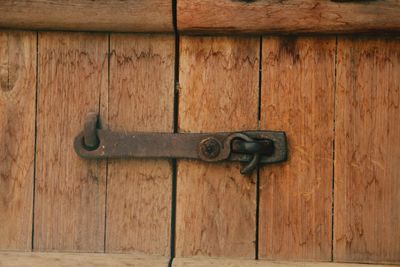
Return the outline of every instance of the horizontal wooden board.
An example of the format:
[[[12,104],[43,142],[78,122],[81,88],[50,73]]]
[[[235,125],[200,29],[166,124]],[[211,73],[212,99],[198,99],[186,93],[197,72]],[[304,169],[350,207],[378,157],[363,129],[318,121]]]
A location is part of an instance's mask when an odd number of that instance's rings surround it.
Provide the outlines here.
[[[364,1],[354,1],[298,0],[288,1],[266,0],[223,0],[219,1],[211,0],[178,0],[177,5],[178,30],[184,32],[229,33],[284,32],[290,33],[297,32],[343,32],[400,31],[400,4],[398,0]],[[173,32],[173,15],[172,0],[151,0],[141,1],[137,0],[117,1],[100,0],[96,1],[86,0],[23,0],[19,1],[5,0],[0,3],[0,27],[7,28],[66,30],[75,30],[133,32]]]
[[[71,0],[67,1],[61,0],[2,0],[0,4],[0,27],[10,28],[63,30],[108,31],[135,32],[173,32],[172,17],[172,0],[148,0],[144,1],[136,0],[117,1],[101,0]]]
[[[352,1],[302,0],[283,1],[271,0],[218,0],[178,0],[178,30],[186,32],[233,32],[237,33],[276,32],[360,32],[383,31],[400,31],[400,2],[396,0],[366,1]]]
[[[113,254],[91,253],[30,253],[4,252],[0,254],[0,267],[75,267],[79,266],[92,267],[168,267],[168,257],[152,256],[141,254]],[[207,258],[198,257],[194,258],[175,258],[171,267],[240,267],[244,266],[249,267],[337,267],[384,267],[388,265],[359,264],[322,262],[295,262],[275,261],[234,259],[220,258]]]
[[[122,254],[76,253],[77,254],[69,253],[0,253],[0,266],[3,267],[76,267],[80,266],[89,267],[168,267],[168,257],[150,256],[142,254]]]
[[[209,258],[175,258],[172,267],[244,267],[242,266],[251,267],[384,267],[384,265],[356,264],[341,263],[323,262],[293,262],[277,261],[255,260],[226,259],[222,258],[217,259]]]

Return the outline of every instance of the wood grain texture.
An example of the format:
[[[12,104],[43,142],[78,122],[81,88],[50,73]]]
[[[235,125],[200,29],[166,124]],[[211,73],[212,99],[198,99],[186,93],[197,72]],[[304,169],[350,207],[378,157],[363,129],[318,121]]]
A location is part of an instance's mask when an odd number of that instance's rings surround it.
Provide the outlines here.
[[[332,177],[333,165],[333,140],[335,57],[336,42],[334,37],[269,37],[263,39],[261,125],[262,129],[281,130],[286,131],[289,144],[289,160],[283,164],[264,166],[260,171],[260,219],[259,226],[260,258],[275,259],[294,259],[331,260]]]
[[[118,131],[173,132],[174,94],[174,82],[175,40],[173,35],[111,35],[110,89],[109,96],[109,125],[112,130]],[[107,227],[106,250],[110,252],[126,252],[139,251],[152,254],[169,255],[170,247],[170,238],[172,183],[172,172],[170,160],[128,160],[113,160],[109,162],[108,173],[107,206]]]
[[[224,258],[205,258],[175,258],[172,267],[213,267],[211,266],[220,267],[240,267],[244,266],[249,267],[383,267],[386,265],[356,264],[343,263],[321,262],[293,262],[277,261],[255,260],[232,259]]]
[[[103,34],[39,33],[39,77],[38,100],[37,145],[37,165],[34,222],[34,249],[41,251],[104,251],[105,199],[106,167],[105,162],[90,160],[85,160],[78,157],[73,148],[74,137],[82,130],[84,120],[87,112],[92,111],[99,111],[103,114],[107,107],[106,99],[108,79],[108,36]]]
[[[5,28],[33,29],[46,30],[102,31],[137,32],[173,32],[172,17],[172,1],[168,0],[127,0],[123,1],[117,0],[71,0],[67,1],[61,0],[2,0],[0,7],[0,27]]]
[[[78,253],[74,254],[70,253],[5,253],[0,253],[0,266],[3,267],[168,267],[168,258],[157,256],[152,256],[141,254],[116,254],[86,253]]]
[[[344,37],[339,39],[338,48],[338,60],[336,114],[335,186],[334,259],[342,261],[400,263],[400,111],[399,107],[400,99],[400,39],[368,38],[353,39]]]
[[[400,2],[396,0],[342,2],[338,1],[316,0],[298,0],[288,1],[266,0],[251,1],[247,0],[179,0],[177,9],[178,29],[183,32],[208,33],[216,32],[221,33],[250,33],[283,32],[287,33],[300,32],[363,32],[386,31],[400,31]]]
[[[257,128],[258,94],[259,38],[195,37],[182,37],[180,45],[180,78],[179,131],[187,132],[237,131]],[[222,163],[214,164],[183,160],[178,162],[177,187],[176,251],[177,256],[201,255],[205,256],[254,257],[256,194],[255,185],[255,176],[245,177],[239,173],[240,165],[232,163]]]
[[[0,148],[0,250],[31,250],[33,194],[34,164],[35,124],[36,80],[36,34],[28,32],[0,32]]]

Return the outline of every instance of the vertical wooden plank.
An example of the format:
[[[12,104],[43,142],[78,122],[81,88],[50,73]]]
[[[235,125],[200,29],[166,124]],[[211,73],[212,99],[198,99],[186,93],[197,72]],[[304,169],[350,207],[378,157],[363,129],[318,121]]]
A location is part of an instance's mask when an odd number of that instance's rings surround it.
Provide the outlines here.
[[[173,132],[175,43],[173,35],[117,35],[111,35],[110,87],[109,98],[109,125],[113,130],[122,131]],[[170,241],[172,173],[170,161],[164,160],[114,160],[109,162],[108,173],[107,204],[107,227],[106,248],[107,252],[126,252],[139,251],[151,254],[169,255],[170,249]]]
[[[108,82],[108,35],[100,34],[70,33],[39,33],[39,69],[37,143],[37,176],[35,196],[35,209],[34,216],[35,224],[34,249],[42,251],[104,251],[105,199],[105,189],[106,173],[105,162],[80,159],[73,149],[73,139],[82,129],[86,113],[90,111],[99,111],[104,112],[106,108],[106,97]]]
[[[33,193],[35,124],[36,80],[36,33],[30,32],[0,32],[0,148],[0,250],[31,250]]]
[[[181,38],[180,51],[180,92],[179,115],[179,131],[185,132],[237,131],[257,128],[259,65],[259,38],[225,37],[186,37]],[[191,255],[238,257],[254,258],[255,252],[255,217],[256,205],[255,174],[251,177],[245,177],[239,173],[240,165],[232,163],[223,163],[214,164],[183,160],[178,162],[177,187],[176,250],[177,256],[193,256]]]
[[[335,38],[291,37],[269,37],[263,39],[262,90],[261,117],[261,127],[265,129],[283,130],[287,133],[289,145],[289,161],[279,165],[264,166],[260,172],[260,219],[259,226],[260,258],[275,259],[298,259],[331,260],[332,175],[333,167],[333,133],[335,58],[336,43]]]
[[[334,259],[341,261],[372,262],[381,262],[400,263],[400,111],[399,107],[400,99],[400,39],[370,38],[339,38],[338,49],[338,64],[336,114],[335,186]]]

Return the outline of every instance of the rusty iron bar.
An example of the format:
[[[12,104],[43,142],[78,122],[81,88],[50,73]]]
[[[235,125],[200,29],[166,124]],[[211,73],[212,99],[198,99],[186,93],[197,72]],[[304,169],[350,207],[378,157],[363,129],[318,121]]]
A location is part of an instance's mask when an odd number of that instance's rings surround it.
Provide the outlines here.
[[[129,133],[114,132],[109,130],[99,129],[98,124],[98,115],[92,112],[88,114],[84,124],[84,129],[75,139],[74,146],[75,150],[79,156],[90,159],[123,158],[166,158],[189,159],[198,159],[209,162],[232,161],[246,162],[247,164],[241,171],[242,174],[250,174],[260,164],[281,162],[287,160],[287,142],[285,132],[279,131],[254,131],[211,133],[145,133],[141,132]]]

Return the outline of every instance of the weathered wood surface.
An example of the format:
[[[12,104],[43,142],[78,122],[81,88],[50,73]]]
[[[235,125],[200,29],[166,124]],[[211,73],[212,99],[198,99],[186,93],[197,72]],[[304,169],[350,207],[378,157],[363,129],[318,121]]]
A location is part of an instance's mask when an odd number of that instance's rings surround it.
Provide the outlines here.
[[[106,97],[108,82],[108,40],[107,35],[78,33],[74,34],[54,33],[39,33],[39,73],[38,100],[36,181],[34,223],[34,249],[41,251],[104,251],[104,245],[106,166],[104,162],[79,158],[75,152],[72,145],[74,138],[82,129],[84,119],[87,112],[101,110],[102,114],[107,107]]]
[[[3,267],[82,267],[158,267],[168,267],[168,258],[157,256],[151,256],[143,254],[121,254],[81,253],[71,254],[73,253],[19,253],[15,252],[13,253],[9,252],[9,253],[2,252],[0,255],[0,266]]]
[[[113,131],[173,132],[174,97],[174,84],[175,40],[174,35],[111,35],[110,87],[109,98],[109,126]],[[115,160],[109,161],[108,172],[107,204],[107,227],[106,248],[107,252],[125,252],[140,251],[154,254],[169,255],[170,247],[170,240],[172,181],[172,171],[170,161],[166,160],[129,160]]]
[[[334,259],[342,261],[369,262],[400,262],[400,111],[399,107],[400,99],[400,39],[361,38],[357,39],[339,37],[338,46],[338,54],[335,147],[335,200]]]
[[[2,0],[0,4],[0,27],[5,28],[33,29],[48,30],[99,31],[138,32],[173,32],[172,17],[172,1],[168,0],[148,0],[144,1],[136,0],[128,0],[124,1],[114,0],[71,0],[67,1],[61,0]]]
[[[400,31],[400,4],[398,0],[364,1],[347,1],[305,0],[283,1],[268,0],[250,1],[242,0],[238,1],[226,0],[219,1],[209,0],[178,0],[177,7],[178,30],[185,32],[226,33],[287,32],[285,33],[302,32],[357,32]],[[0,5],[0,27],[5,28],[52,30],[98,31],[139,32],[173,32],[173,1],[165,0],[145,0],[112,1],[102,0],[95,1],[85,0],[72,0],[68,1],[56,0],[3,0]]]
[[[184,32],[207,33],[253,33],[282,32],[286,33],[305,32],[364,32],[387,31],[400,31],[400,2],[396,0],[368,1],[352,1],[347,2],[320,0],[300,0],[284,1],[268,0],[250,1],[242,0],[238,1],[226,0],[179,0],[177,9],[178,29]]]
[[[93,267],[168,267],[168,259],[165,257],[155,256],[151,256],[143,254],[124,254],[78,253],[74,254],[70,253],[31,253],[9,252],[0,252],[0,267],[74,267],[78,266]],[[207,267],[211,266],[222,267],[240,267],[244,266],[249,267],[302,267],[306,266],[313,267],[384,267],[389,265],[360,264],[321,262],[294,262],[254,260],[219,258],[206,258],[197,257],[193,258],[175,258],[171,267]]]
[[[0,39],[0,166],[0,250],[30,250],[31,246],[34,168],[35,122],[36,82],[36,34],[29,32],[0,32]]]
[[[172,267],[208,267],[212,266],[219,267],[244,267],[242,266],[251,267],[383,267],[388,265],[355,264],[343,263],[321,262],[294,262],[276,261],[256,260],[252,260],[220,258],[219,259],[215,258],[175,258]]]
[[[187,132],[238,131],[257,128],[258,96],[259,38],[195,37],[182,37],[180,44],[180,87],[179,110],[179,132]],[[176,253],[177,256],[220,256],[253,258],[255,254],[255,221],[256,201],[255,174],[251,177],[245,177],[239,173],[240,165],[236,163],[223,163],[213,164],[182,160],[178,162],[177,185]]]
[[[160,160],[110,160],[107,177],[106,161],[83,160],[76,155],[72,147],[73,138],[81,129],[87,111],[100,111],[103,124],[117,131],[173,131],[174,36],[154,35],[106,34],[44,32],[37,35],[32,32],[1,32],[0,37],[0,136],[0,250],[31,250],[33,225],[34,249],[41,251],[58,251],[135,252],[133,256],[33,254],[0,253],[0,266],[49,266],[98,265],[113,266],[144,263],[135,259],[149,259],[149,265],[167,266],[170,248],[172,176],[170,162]],[[331,260],[331,256],[338,261],[399,263],[400,247],[400,167],[400,114],[399,110],[400,90],[400,43],[398,37],[339,37],[337,44],[334,37],[264,37],[262,41],[261,104],[260,128],[282,130],[288,133],[291,157],[287,163],[262,167],[260,177],[259,257],[263,259]],[[246,37],[185,37],[181,39],[179,118],[179,132],[238,131],[258,128],[260,38]],[[255,175],[247,178],[239,174],[239,163],[215,164],[178,160],[177,187],[176,256],[211,256],[255,258],[256,194]],[[218,259],[186,259],[176,258],[173,266],[252,266],[298,265],[335,266],[330,263],[291,263]],[[138,251],[167,257],[137,256]],[[35,118],[37,122],[37,150],[35,155]],[[36,184],[34,187],[34,163],[36,161]],[[37,92],[37,118],[35,114]]]
[[[263,129],[283,130],[287,133],[289,145],[289,160],[283,164],[264,166],[260,171],[260,191],[259,254],[260,258],[275,259],[288,259],[331,260],[332,182],[333,156],[334,98],[335,60],[336,41],[334,37],[264,37],[262,47],[263,62],[262,67],[262,78],[261,125]]]

